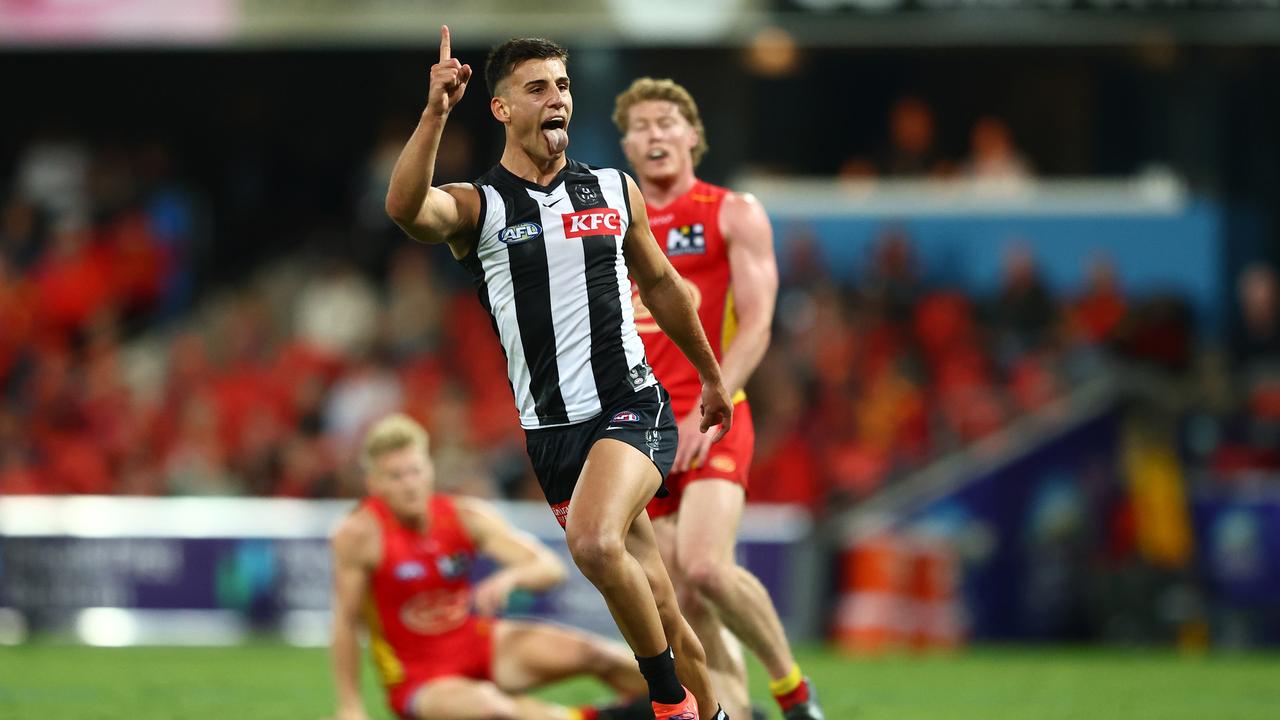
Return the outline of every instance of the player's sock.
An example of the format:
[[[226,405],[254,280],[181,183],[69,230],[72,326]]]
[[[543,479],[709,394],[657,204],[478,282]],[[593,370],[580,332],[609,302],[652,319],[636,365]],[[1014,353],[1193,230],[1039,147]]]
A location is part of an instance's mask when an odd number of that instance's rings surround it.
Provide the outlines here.
[[[649,687],[650,700],[664,704],[676,704],[682,702],[685,697],[685,692],[678,679],[675,670],[673,650],[669,647],[661,653],[652,657],[644,657],[636,656],[639,668]]]
[[[809,687],[797,663],[793,663],[791,670],[784,677],[770,681],[770,691],[781,709],[785,712],[796,705],[809,700]]]
[[[601,720],[601,715],[600,710],[592,706],[583,706],[576,708],[569,709],[569,720]]]
[[[712,720],[731,720],[727,714],[723,709],[723,707],[718,705],[717,712],[712,718]]]
[[[648,698],[640,697],[630,702],[597,708],[597,720],[653,720],[654,715],[651,703]]]

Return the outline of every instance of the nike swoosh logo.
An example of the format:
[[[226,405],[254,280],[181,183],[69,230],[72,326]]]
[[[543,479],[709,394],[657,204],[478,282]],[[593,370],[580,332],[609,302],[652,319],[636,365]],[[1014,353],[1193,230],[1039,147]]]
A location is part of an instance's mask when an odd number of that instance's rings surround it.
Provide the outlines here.
[[[628,429],[628,428],[620,426],[609,426],[605,429],[608,430],[617,430]]]
[[[564,198],[557,198],[556,200],[548,204],[549,203],[543,203],[543,206],[548,208],[552,207],[562,200]]]

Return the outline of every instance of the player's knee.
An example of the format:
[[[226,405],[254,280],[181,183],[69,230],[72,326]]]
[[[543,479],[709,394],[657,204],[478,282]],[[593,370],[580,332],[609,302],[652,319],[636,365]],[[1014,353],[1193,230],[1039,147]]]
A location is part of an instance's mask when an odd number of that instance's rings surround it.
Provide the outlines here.
[[[728,591],[729,577],[729,568],[723,563],[713,559],[705,558],[694,558],[682,568],[686,586],[702,596],[714,599],[718,598]]]
[[[680,609],[686,618],[692,620],[708,613],[709,609],[700,592],[695,588],[686,583],[677,588]]]
[[[577,567],[591,580],[605,574],[612,568],[617,568],[626,551],[622,539],[609,534],[593,530],[576,530],[571,527],[567,533],[566,540],[571,554]]]
[[[486,687],[482,692],[479,701],[480,709],[486,720],[519,720],[519,708],[513,699],[495,687]]]
[[[631,658],[612,649],[602,642],[591,640],[582,643],[579,647],[579,662],[587,673],[592,673],[602,676],[607,675],[621,667],[626,667],[634,662]]]

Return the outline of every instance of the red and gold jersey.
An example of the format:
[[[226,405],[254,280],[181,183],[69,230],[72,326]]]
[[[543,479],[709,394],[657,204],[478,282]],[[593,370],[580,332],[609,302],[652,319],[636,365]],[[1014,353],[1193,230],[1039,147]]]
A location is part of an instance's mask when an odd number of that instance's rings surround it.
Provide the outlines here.
[[[416,531],[401,524],[384,502],[377,498],[368,498],[363,503],[378,519],[382,537],[382,560],[373,574],[364,609],[374,663],[384,685],[394,685],[421,665],[462,654],[474,644],[476,619],[470,611],[472,589],[469,574],[476,550],[459,517],[453,499],[436,493],[429,502],[428,530]]]
[[[720,208],[729,190],[698,180],[691,189],[665,207],[647,206],[650,227],[657,242],[686,283],[698,315],[715,356],[719,360],[732,339],[737,327],[732,298],[728,249],[719,224]],[[633,287],[633,303],[635,323],[644,343],[647,357],[656,376],[671,395],[674,412],[679,419],[698,406],[701,386],[696,370],[670,338],[663,333]],[[746,397],[740,391],[734,403]]]

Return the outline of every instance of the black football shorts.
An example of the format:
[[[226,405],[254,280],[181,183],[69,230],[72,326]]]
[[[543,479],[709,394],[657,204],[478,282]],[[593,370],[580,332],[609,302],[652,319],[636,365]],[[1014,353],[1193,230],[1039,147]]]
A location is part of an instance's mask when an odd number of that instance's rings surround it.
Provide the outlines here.
[[[664,481],[674,461],[678,438],[676,423],[667,392],[659,383],[615,402],[595,418],[566,426],[526,430],[526,447],[536,475],[546,498],[561,526],[565,526],[570,499],[589,453],[598,440],[609,438],[625,442],[649,457],[660,473]],[[668,492],[664,484],[657,492],[657,497],[665,497]]]

